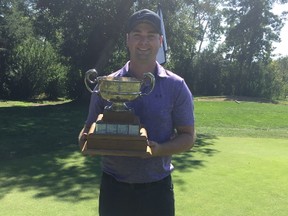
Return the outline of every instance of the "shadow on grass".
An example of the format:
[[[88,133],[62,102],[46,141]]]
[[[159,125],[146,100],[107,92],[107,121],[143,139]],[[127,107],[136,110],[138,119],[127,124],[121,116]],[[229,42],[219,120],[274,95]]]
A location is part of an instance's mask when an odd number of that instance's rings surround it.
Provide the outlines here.
[[[88,105],[72,102],[67,104],[29,107],[12,107],[0,108],[0,165],[1,169],[0,176],[0,199],[4,198],[10,191],[26,191],[30,190],[35,191],[35,198],[39,198],[52,196],[64,201],[77,202],[81,200],[90,199],[97,197],[100,175],[100,157],[83,157],[80,153],[77,144],[77,136],[84,123],[88,109]]]
[[[101,175],[100,166],[100,157],[85,157],[80,154],[77,146],[68,146],[60,150],[44,154],[39,154],[22,158],[6,160],[0,163],[1,168],[0,179],[0,200],[14,190],[22,192],[29,191],[33,191],[35,199],[42,198],[53,197],[57,200],[75,203],[84,200],[97,199]],[[181,172],[190,172],[196,169],[200,169],[204,167],[205,160],[194,159],[194,153],[201,154],[209,157],[218,152],[213,147],[213,141],[217,137],[200,134],[194,147],[193,150],[174,156],[173,163],[176,169]],[[174,178],[174,182],[182,187],[185,185],[182,176]]]
[[[75,145],[77,142],[77,136],[84,123],[88,109],[88,105],[84,105],[74,102],[64,104],[40,106],[18,107],[0,107],[0,155],[0,160],[5,160],[13,158],[20,158],[41,153],[45,153],[71,145]]]
[[[0,200],[13,191],[18,191],[23,192],[32,190],[34,194],[34,198],[38,198],[53,197],[61,201],[76,202],[84,200],[97,198],[98,191],[101,172],[100,171],[99,163],[100,157],[84,157],[73,148],[70,147],[65,150],[58,151],[53,153],[34,156],[1,162],[0,187]]]
[[[197,134],[197,137],[196,142],[193,148],[189,151],[176,155],[173,156],[173,160],[172,162],[176,170],[182,173],[183,172],[193,172],[193,170],[203,168],[205,165],[205,160],[201,160],[201,159],[197,157],[196,159],[195,155],[197,152],[198,156],[200,154],[210,157],[217,153],[219,151],[214,148],[213,149],[214,142],[217,137],[213,135],[201,134]],[[178,184],[183,184],[186,182],[183,182],[181,176],[178,178],[179,177],[174,177],[174,182]]]
[[[100,157],[83,157],[79,152],[78,146],[76,144],[79,131],[82,127],[88,111],[88,104],[83,104],[72,102],[66,104],[30,107],[12,107],[0,108],[0,165],[1,169],[0,176],[0,199],[2,199],[8,194],[13,191],[33,191],[35,198],[54,197],[62,201],[77,202],[82,200],[93,199],[97,198],[100,178]],[[173,158],[173,163],[176,169],[182,172],[189,172],[194,169],[198,169],[204,166],[204,161],[195,158],[194,153],[199,152],[208,156],[213,156],[217,151],[211,147],[216,136],[199,134],[195,146],[191,151],[178,155]]]
[[[197,137],[196,142],[193,148],[189,151],[180,154],[173,157],[173,163],[177,170],[185,172],[190,171],[194,169],[198,169],[204,166],[204,162],[203,160],[199,160],[194,158],[194,153],[199,152],[197,153],[204,154],[207,156],[212,156],[219,151],[211,147],[214,145],[214,140],[217,139],[216,136],[212,135],[201,134],[197,134]]]

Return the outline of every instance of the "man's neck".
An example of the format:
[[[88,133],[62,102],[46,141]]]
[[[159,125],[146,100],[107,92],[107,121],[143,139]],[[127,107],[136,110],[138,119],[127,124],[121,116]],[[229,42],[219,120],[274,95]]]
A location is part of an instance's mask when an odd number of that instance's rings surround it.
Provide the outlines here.
[[[152,64],[141,64],[133,62],[130,61],[129,70],[132,76],[136,78],[141,80],[142,78],[143,80],[143,74],[149,72],[153,73],[155,69],[156,65],[156,61]]]

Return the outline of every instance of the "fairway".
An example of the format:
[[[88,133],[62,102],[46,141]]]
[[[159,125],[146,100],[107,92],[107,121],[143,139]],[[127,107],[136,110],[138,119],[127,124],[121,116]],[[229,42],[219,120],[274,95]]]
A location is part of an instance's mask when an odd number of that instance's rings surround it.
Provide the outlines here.
[[[176,204],[176,216],[286,216],[288,211],[288,124],[288,109],[287,105],[251,102],[243,102],[239,104],[232,101],[195,101],[196,126],[198,134],[196,144],[192,150],[173,157],[173,163],[175,167],[173,174]],[[54,105],[40,106],[25,103],[12,106],[0,101],[0,129],[1,133],[0,146],[0,216],[93,216],[97,216],[100,174],[100,157],[82,157],[76,144],[76,138],[85,118],[87,111],[87,105],[79,104],[72,102]]]

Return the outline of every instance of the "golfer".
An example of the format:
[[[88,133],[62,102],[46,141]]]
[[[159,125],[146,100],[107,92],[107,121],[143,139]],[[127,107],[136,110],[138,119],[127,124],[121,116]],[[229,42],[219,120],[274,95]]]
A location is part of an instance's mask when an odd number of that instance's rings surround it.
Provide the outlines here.
[[[152,92],[147,96],[140,97],[128,104],[134,109],[136,115],[140,118],[140,122],[145,126],[148,136],[148,144],[151,148],[152,155],[148,157],[102,156],[102,176],[100,189],[99,206],[99,216],[171,216],[175,215],[173,183],[171,177],[173,166],[171,162],[171,158],[173,154],[177,154],[189,150],[193,146],[195,139],[193,97],[184,80],[174,73],[162,67],[156,60],[156,56],[158,51],[161,46],[163,38],[161,32],[161,21],[158,15],[150,10],[145,9],[135,12],[129,19],[127,25],[127,32],[126,41],[130,56],[130,60],[119,70],[110,75],[114,77],[133,77],[140,80],[143,79],[143,74],[147,72],[153,73],[155,77],[155,86]],[[103,109],[107,103],[97,94],[93,92],[91,98],[88,115],[83,132],[80,136],[80,144],[81,150],[90,127],[99,114],[103,113]]]

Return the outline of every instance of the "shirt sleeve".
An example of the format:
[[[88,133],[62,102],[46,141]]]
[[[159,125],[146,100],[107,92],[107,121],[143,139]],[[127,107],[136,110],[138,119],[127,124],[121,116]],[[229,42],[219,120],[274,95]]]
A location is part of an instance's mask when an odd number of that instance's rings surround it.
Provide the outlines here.
[[[183,80],[178,84],[180,84],[177,92],[176,91],[175,98],[175,102],[173,111],[172,116],[173,114],[174,125],[177,126],[194,126],[194,105],[193,96],[184,80]]]
[[[103,113],[104,105],[105,107],[103,100],[96,92],[92,92],[90,100],[89,109],[88,115],[85,124],[86,122],[86,126],[90,126],[96,121],[99,114]]]

